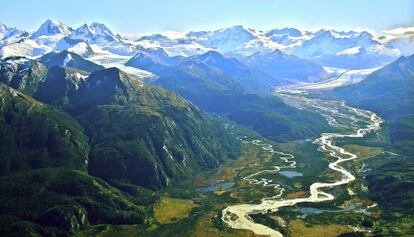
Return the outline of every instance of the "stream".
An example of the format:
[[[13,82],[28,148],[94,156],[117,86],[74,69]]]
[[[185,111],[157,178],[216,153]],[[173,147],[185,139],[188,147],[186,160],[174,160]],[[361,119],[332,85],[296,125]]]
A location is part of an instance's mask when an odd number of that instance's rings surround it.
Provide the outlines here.
[[[343,168],[340,164],[357,158],[357,155],[335,145],[334,140],[344,138],[361,138],[371,132],[378,130],[383,120],[373,112],[355,108],[348,106],[343,102],[307,98],[300,93],[290,93],[287,91],[277,93],[285,100],[288,100],[300,109],[309,109],[319,112],[328,122],[333,127],[341,128],[341,133],[323,133],[312,142],[317,144],[319,150],[335,159],[327,166],[331,169],[342,174],[342,179],[336,181],[314,182],[310,187],[310,196],[303,198],[283,199],[282,197],[284,190],[279,184],[267,179],[257,179],[254,177],[264,173],[276,173],[285,168],[289,168],[294,169],[296,165],[293,155],[273,150],[272,145],[256,140],[250,142],[259,146],[265,151],[275,153],[282,155],[281,159],[286,162],[287,166],[275,166],[244,177],[244,179],[253,185],[260,185],[276,188],[281,191],[277,195],[269,197],[263,197],[260,204],[244,204],[228,206],[222,212],[222,221],[232,228],[237,229],[252,230],[255,234],[274,237],[279,237],[283,236],[280,232],[264,225],[254,222],[249,215],[253,214],[275,212],[280,208],[306,202],[323,202],[333,200],[335,197],[327,191],[330,188],[346,184],[356,179],[352,173]]]

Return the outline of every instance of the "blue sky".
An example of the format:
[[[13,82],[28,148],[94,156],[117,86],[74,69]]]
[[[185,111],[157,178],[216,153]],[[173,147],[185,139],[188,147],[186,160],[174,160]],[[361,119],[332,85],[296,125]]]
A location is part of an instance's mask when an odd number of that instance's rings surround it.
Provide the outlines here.
[[[359,28],[379,31],[385,29],[401,26],[414,26],[414,0],[400,0],[396,1],[386,0],[313,0],[303,1],[287,0],[283,1],[275,0],[139,0],[61,0],[2,0],[0,6],[0,22],[26,30],[35,29],[48,18],[59,20],[73,27],[77,27],[86,22],[103,22],[115,32],[126,33],[146,32],[203,30],[215,29],[235,25],[241,25],[264,30],[288,26],[300,28],[332,28],[340,30],[347,30]]]

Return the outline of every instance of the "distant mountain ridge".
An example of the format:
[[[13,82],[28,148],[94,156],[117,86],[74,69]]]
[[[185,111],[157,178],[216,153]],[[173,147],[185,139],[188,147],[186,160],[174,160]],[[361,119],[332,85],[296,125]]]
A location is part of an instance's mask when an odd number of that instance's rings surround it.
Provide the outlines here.
[[[259,70],[275,78],[277,78],[286,84],[302,82],[317,82],[322,81],[328,78],[328,74],[323,67],[316,63],[307,60],[301,59],[293,55],[288,55],[283,53],[279,50],[275,50],[275,51],[267,53],[262,53],[258,52],[251,55],[247,57],[239,57],[240,61],[247,65],[251,67]]]
[[[147,82],[176,92],[202,109],[206,111],[220,114],[236,122],[252,128],[263,135],[273,139],[283,141],[311,136],[323,129],[329,129],[324,119],[317,114],[305,111],[300,111],[287,105],[279,98],[271,94],[274,87],[289,82],[286,78],[269,76],[264,72],[246,66],[235,59],[226,57],[215,51],[210,51],[203,54],[189,57],[170,57],[161,48],[153,55],[151,51],[137,54],[126,63],[126,66],[137,67],[150,71],[160,77]],[[302,66],[295,61],[306,62],[305,60],[296,59],[292,60],[289,56],[287,63],[292,63],[290,75],[294,74],[293,65]],[[279,64],[278,60],[268,63],[275,65]],[[309,65],[311,69],[316,65]],[[315,67],[322,69],[319,65]]]
[[[365,31],[339,31],[323,29],[316,31],[303,30],[292,28],[281,28],[264,31],[253,29],[248,29],[240,25],[212,31],[193,31],[186,34],[166,34],[162,33],[142,36],[138,38],[131,38],[114,33],[102,23],[85,24],[77,28],[73,28],[54,20],[47,20],[32,34],[3,25],[0,29],[0,57],[17,56],[36,57],[55,50],[66,50],[85,56],[96,54],[104,54],[112,60],[121,56],[132,56],[143,48],[148,49],[162,48],[170,56],[187,56],[199,55],[214,50],[226,55],[246,57],[258,53],[269,53],[279,49],[285,54],[289,54],[327,66],[352,69],[383,66],[402,55],[406,56],[413,53],[413,31],[405,30],[384,31],[376,34]],[[360,50],[351,50],[358,47]]]
[[[402,56],[390,64],[372,73],[364,80],[356,84],[350,85],[333,90],[333,95],[345,100],[352,105],[371,110],[376,112],[388,119],[394,120],[406,115],[414,114],[414,54],[410,56]]]
[[[42,56],[42,57],[38,60],[49,68],[53,67],[54,66],[67,67],[71,67],[79,69],[90,73],[99,70],[104,69],[104,67],[90,61],[86,60],[80,56],[74,53],[72,53],[66,50],[64,50],[60,52],[52,52]]]

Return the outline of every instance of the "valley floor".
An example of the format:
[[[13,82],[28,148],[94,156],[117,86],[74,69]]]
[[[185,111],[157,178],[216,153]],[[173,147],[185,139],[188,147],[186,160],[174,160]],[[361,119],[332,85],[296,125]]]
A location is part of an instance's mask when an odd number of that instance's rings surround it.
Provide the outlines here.
[[[145,225],[126,225],[118,226],[108,225],[94,226],[90,229],[79,234],[78,236],[114,236],[120,234],[134,236],[259,236],[248,230],[233,229],[223,222],[223,208],[241,204],[261,204],[266,196],[273,200],[284,199],[301,199],[311,196],[309,190],[313,182],[333,182],[341,180],[344,176],[328,167],[329,163],[336,160],[313,143],[313,139],[280,144],[266,140],[255,134],[248,133],[228,123],[227,127],[243,141],[243,153],[238,159],[226,162],[216,169],[199,174],[190,180],[175,184],[171,188],[153,194],[159,197],[152,209],[152,214]],[[334,186],[323,191],[333,195],[333,200],[315,203],[301,203],[271,211],[261,210],[250,215],[251,220],[279,232],[284,236],[370,236],[393,233],[392,235],[408,235],[413,228],[414,222],[405,216],[392,220],[395,224],[392,231],[382,228],[383,224],[389,222],[385,215],[387,211],[373,199],[369,189],[369,184],[366,178],[375,167],[389,159],[397,159],[398,155],[386,149],[386,128],[367,134],[364,139],[349,137],[335,141],[336,145],[358,156],[340,165],[354,176],[356,180],[350,180],[341,186]],[[352,108],[343,109],[338,102],[318,101],[316,110],[323,111],[325,117],[339,131],[348,131],[363,126],[368,126],[366,122],[354,118],[369,115],[351,114]],[[237,216],[229,214],[228,218],[235,220]],[[328,106],[339,106],[335,109],[332,107],[327,110]],[[300,107],[302,103],[295,103]],[[272,149],[277,152],[268,152]],[[318,197],[323,197],[322,192]]]

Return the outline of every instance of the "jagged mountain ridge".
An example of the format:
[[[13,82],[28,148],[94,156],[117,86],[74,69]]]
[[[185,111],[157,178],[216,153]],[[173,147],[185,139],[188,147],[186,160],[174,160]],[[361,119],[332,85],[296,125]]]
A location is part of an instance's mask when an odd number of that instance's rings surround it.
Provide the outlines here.
[[[76,29],[74,29],[54,20],[48,20],[33,34],[16,33],[14,37],[2,37],[0,52],[1,57],[14,56],[39,56],[54,50],[68,50],[85,56],[105,53],[107,57],[112,58],[123,56],[131,56],[138,52],[140,48],[163,48],[169,56],[190,56],[202,54],[209,51],[214,50],[224,54],[243,56],[248,56],[258,52],[265,53],[280,50],[286,54],[292,54],[300,58],[320,63],[324,65],[345,68],[355,68],[378,67],[390,62],[401,55],[408,55],[412,53],[413,32],[407,30],[402,33],[395,31],[386,31],[374,34],[364,31],[351,31],[347,32],[323,29],[318,31],[301,30],[293,28],[283,28],[266,31],[247,29],[242,26],[235,26],[213,31],[193,31],[186,34],[158,34],[143,36],[137,39],[131,39],[114,33],[103,24],[99,23],[85,24]],[[358,65],[350,63],[341,63],[342,59],[350,61],[361,58],[366,64]],[[360,56],[358,52],[369,52],[369,56],[365,55]],[[360,50],[350,50],[354,48],[360,48]],[[2,29],[8,29],[3,24]]]

